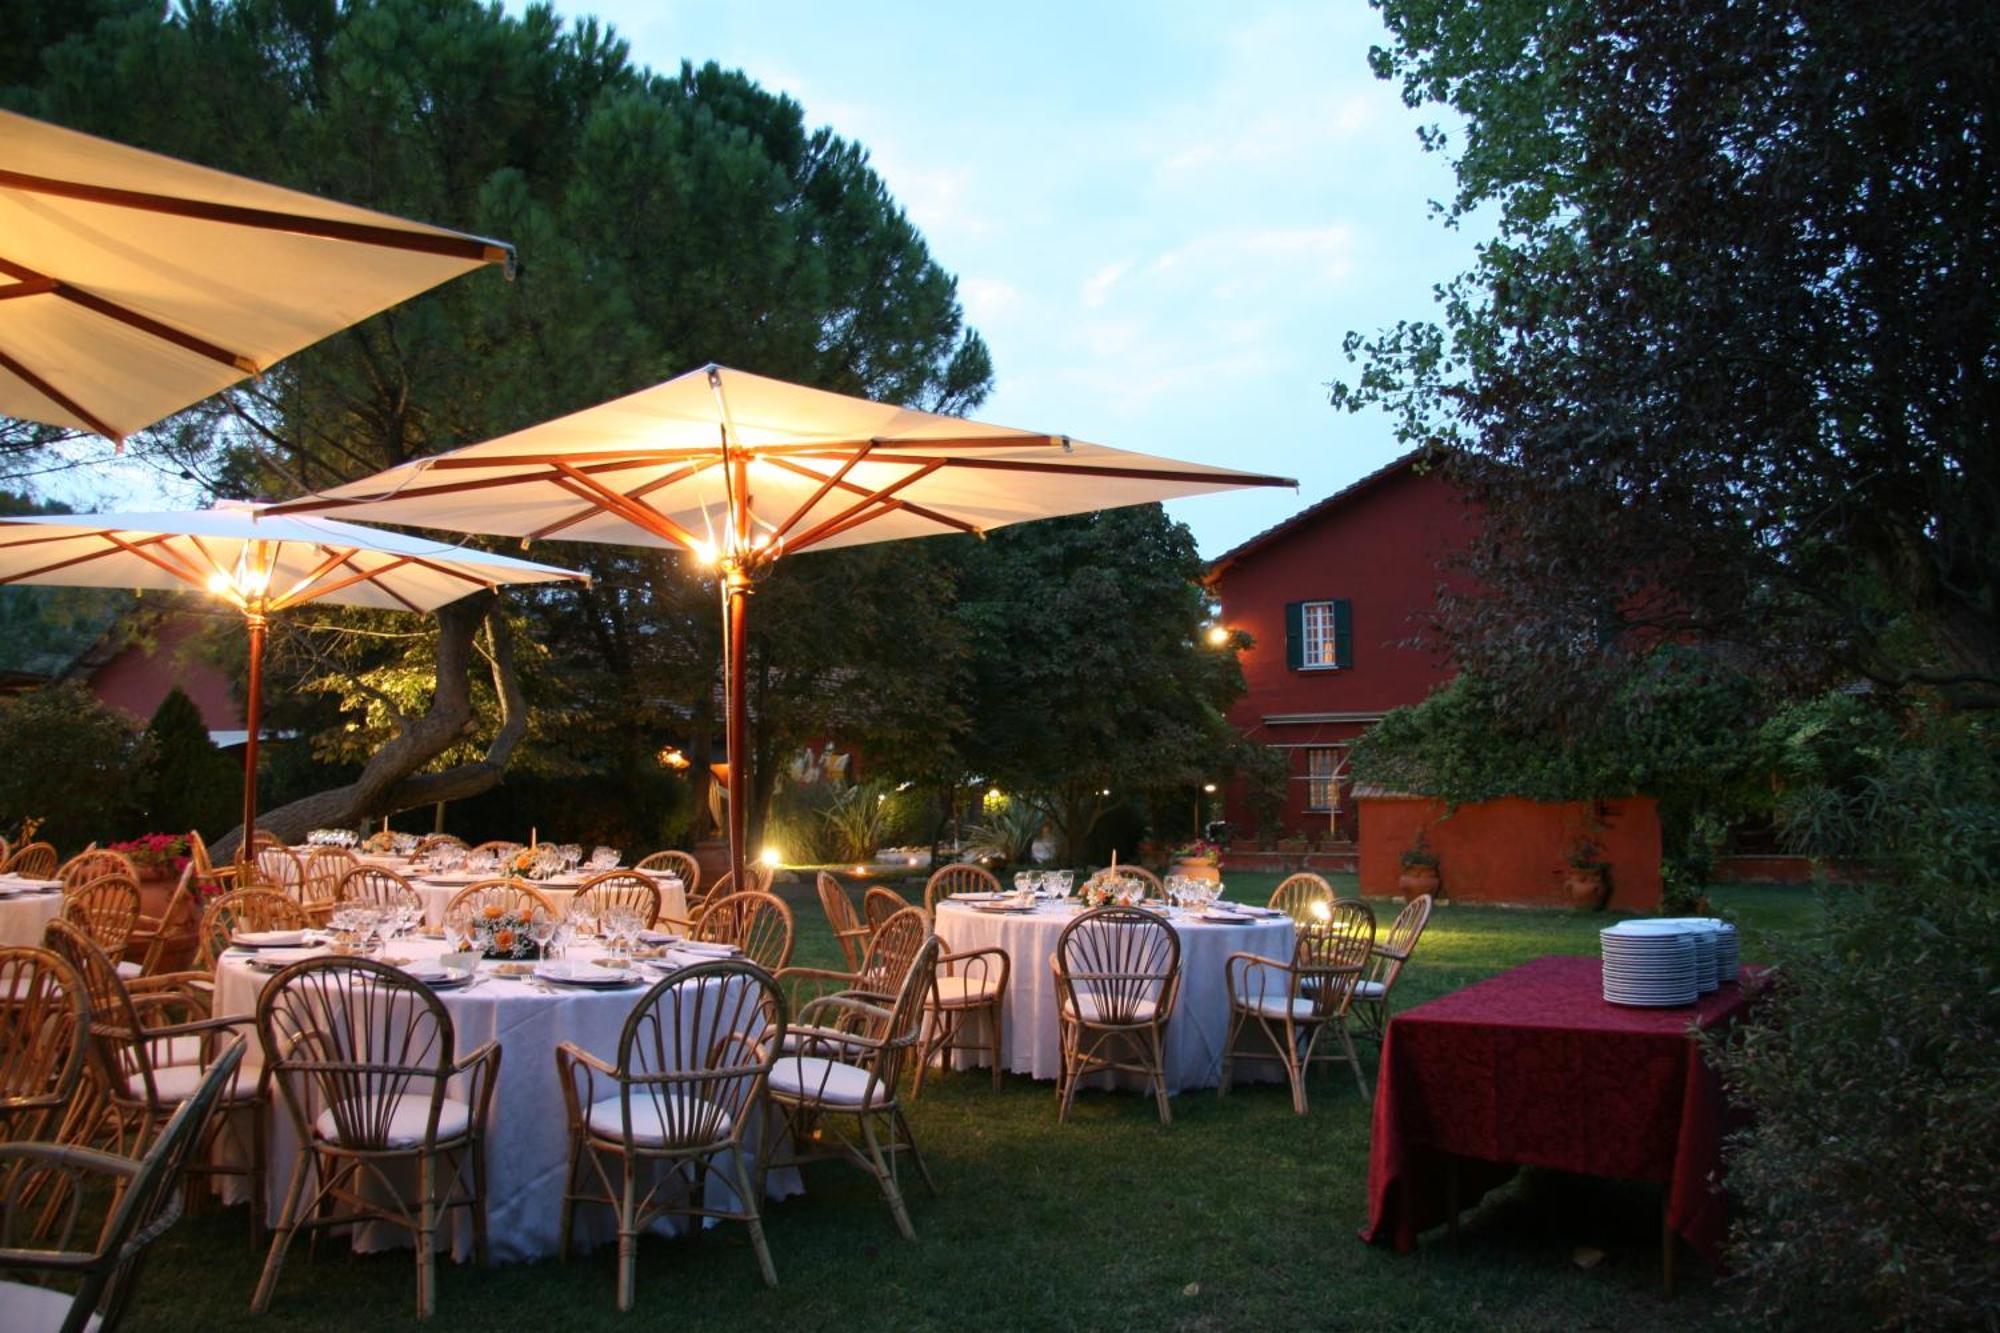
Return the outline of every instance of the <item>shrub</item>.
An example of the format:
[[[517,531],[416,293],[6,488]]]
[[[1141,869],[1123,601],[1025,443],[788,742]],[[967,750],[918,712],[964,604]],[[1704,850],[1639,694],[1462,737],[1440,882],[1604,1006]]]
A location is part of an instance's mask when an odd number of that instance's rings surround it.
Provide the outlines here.
[[[886,841],[898,818],[899,797],[887,783],[870,782],[848,786],[837,793],[821,812],[824,827],[824,845],[834,859],[858,863],[867,862]]]
[[[1817,832],[1842,835],[1815,851],[1838,854],[1865,846],[1877,854],[1881,885],[1827,891],[1825,924],[1811,939],[1776,944],[1778,986],[1732,1043],[1710,1043],[1731,1090],[1755,1112],[1755,1125],[1734,1141],[1727,1182],[1743,1203],[1731,1252],[1750,1311],[1774,1323],[1831,1327],[1988,1326],[2000,1299],[2000,959],[2000,765],[1981,726],[1962,724],[1882,756],[1872,776],[1810,803]]]
[[[240,763],[214,745],[196,704],[176,686],[163,699],[146,729],[148,749],[142,780],[148,822],[157,829],[201,831],[210,841],[217,840],[235,825],[240,814],[243,773]]]
[[[10,759],[0,770],[0,827],[12,828],[31,818],[44,820],[38,836],[70,852],[91,841],[105,842],[140,830],[137,791],[146,747],[121,713],[101,703],[79,684],[60,684],[0,700],[0,752]]]

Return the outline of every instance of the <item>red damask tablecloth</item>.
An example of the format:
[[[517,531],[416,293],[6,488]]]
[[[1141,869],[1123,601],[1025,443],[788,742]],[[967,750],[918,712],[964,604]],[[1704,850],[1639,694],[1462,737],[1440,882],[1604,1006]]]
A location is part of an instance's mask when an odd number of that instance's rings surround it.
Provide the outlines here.
[[[1370,1218],[1361,1238],[1409,1250],[1422,1230],[1446,1221],[1449,1166],[1457,1158],[1459,1203],[1468,1208],[1524,1165],[1668,1185],[1667,1225],[1707,1258],[1714,1261],[1727,1229],[1727,1199],[1714,1188],[1728,1114],[1718,1079],[1702,1061],[1688,1030],[1729,1022],[1744,1009],[1757,987],[1758,969],[1745,968],[1742,984],[1727,984],[1688,1009],[1645,1009],[1614,1006],[1601,999],[1600,961],[1592,956],[1540,958],[1396,1016],[1389,1026],[1380,1057],[1370,1160]]]

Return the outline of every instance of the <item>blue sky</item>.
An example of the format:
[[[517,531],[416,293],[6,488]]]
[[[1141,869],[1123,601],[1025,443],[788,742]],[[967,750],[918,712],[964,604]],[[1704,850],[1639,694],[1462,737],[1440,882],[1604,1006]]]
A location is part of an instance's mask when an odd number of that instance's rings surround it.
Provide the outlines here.
[[[1473,237],[1443,228],[1428,208],[1453,186],[1446,161],[1418,146],[1418,115],[1367,69],[1367,50],[1385,36],[1375,12],[1360,0],[1284,3],[862,3],[840,6],[771,0],[557,0],[566,16],[598,15],[629,41],[635,61],[666,71],[711,58],[801,102],[808,121],[859,142],[959,287],[969,320],[992,345],[997,380],[981,418],[1147,452],[1298,478],[1301,486],[1196,498],[1172,504],[1210,558],[1380,465],[1400,451],[1384,418],[1334,412],[1326,384],[1350,371],[1340,351],[1342,335],[1432,313],[1431,287],[1470,265]],[[85,498],[96,507],[148,507],[184,488],[137,463],[96,468]]]
[[[579,0],[557,6],[566,14],[595,13],[621,31],[638,61],[670,71],[684,58],[733,66],[802,103],[808,121],[860,142],[943,266],[957,275],[969,319],[992,345],[997,383],[980,417],[1130,448],[1298,478],[1301,487],[1197,498],[1172,505],[1210,557],[1378,466],[1400,451],[1384,418],[1337,413],[1327,403],[1327,382],[1346,373],[1342,335],[1431,313],[1431,287],[1470,265],[1473,239],[1431,219],[1428,202],[1451,193],[1448,165],[1416,142],[1417,115],[1367,69],[1367,50],[1386,35],[1374,11],[1358,0],[1297,4],[814,4]]]

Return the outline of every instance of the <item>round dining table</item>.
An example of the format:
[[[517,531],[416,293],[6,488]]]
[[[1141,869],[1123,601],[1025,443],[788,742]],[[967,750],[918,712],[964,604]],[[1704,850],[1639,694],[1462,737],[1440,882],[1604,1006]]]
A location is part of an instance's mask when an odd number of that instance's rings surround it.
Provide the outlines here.
[[[1061,1071],[1057,992],[1051,963],[1061,931],[1085,909],[1073,900],[1039,899],[1031,912],[1004,910],[1000,904],[945,900],[939,903],[935,928],[951,952],[996,947],[1006,950],[1010,961],[1007,992],[1002,1005],[1004,1069],[1044,1080],[1056,1079]],[[1242,951],[1289,963],[1293,951],[1294,926],[1286,915],[1250,908],[1245,921],[1226,923],[1206,921],[1197,914],[1172,909],[1162,913],[1180,940],[1180,992],[1164,1040],[1165,1083],[1169,1092],[1217,1086],[1231,1019],[1225,967],[1229,955]],[[1238,1078],[1257,1079],[1284,1076],[1274,1062],[1258,1060],[1238,1063]],[[963,1066],[984,1058],[973,1052],[959,1052],[956,1061]],[[1110,1076],[1099,1075],[1080,1086],[1104,1086]]]
[[[534,977],[495,976],[496,963],[480,962],[471,985],[436,991],[453,1024],[457,1056],[497,1041],[503,1053],[491,1103],[486,1145],[488,1246],[495,1261],[522,1261],[558,1254],[562,1202],[570,1151],[567,1115],[555,1059],[556,1047],[566,1040],[615,1065],[622,1028],[634,1006],[663,974],[653,966],[635,967],[633,984],[612,990],[550,986]],[[218,957],[213,1010],[216,1017],[253,1015],[261,992],[285,954],[272,955],[232,948]],[[267,1110],[267,1217],[277,1217],[299,1145],[291,1116],[275,1088]],[[607,1207],[584,1205],[576,1211],[578,1250],[616,1239],[615,1219]],[[390,941],[382,960],[431,961],[448,951],[444,942],[419,936]],[[358,1229],[353,1242],[358,1251],[409,1244],[407,1233],[380,1225]],[[439,1244],[461,1262],[471,1258],[471,1222],[465,1210],[456,1210],[450,1235]],[[804,1191],[797,1170],[780,1168],[768,1173],[765,1197],[778,1200]],[[709,1202],[735,1199],[722,1171],[708,1173]],[[252,1027],[243,1078],[248,1082],[264,1061]],[[566,961],[596,961],[603,956],[593,946],[572,945]],[[666,1216],[653,1229],[666,1235],[685,1229],[686,1219]],[[240,1153],[245,1135],[223,1135],[218,1152]],[[669,955],[660,966],[713,960]],[[240,1189],[240,1181],[223,1180],[225,1199]],[[449,1095],[463,1096],[466,1090],[453,1083]]]
[[[494,875],[445,874],[416,872],[409,877],[424,905],[424,924],[432,929],[441,928],[449,901],[471,884],[493,879]],[[671,921],[686,922],[688,915],[684,886],[679,876],[661,872],[642,871],[654,884],[660,893],[660,916]],[[586,881],[602,871],[589,874],[570,874],[539,881],[529,881],[530,886],[544,894],[559,911],[566,913],[571,899]]]
[[[59,880],[28,879],[12,875],[0,875],[0,946],[42,946],[47,923],[60,915],[63,903],[62,885]]]

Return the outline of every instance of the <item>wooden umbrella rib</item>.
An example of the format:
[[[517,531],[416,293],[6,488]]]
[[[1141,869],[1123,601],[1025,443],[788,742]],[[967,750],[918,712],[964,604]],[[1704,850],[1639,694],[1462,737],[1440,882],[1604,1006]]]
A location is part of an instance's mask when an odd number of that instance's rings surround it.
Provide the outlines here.
[[[48,294],[53,293],[59,285],[54,279],[46,277],[34,277],[22,279],[11,285],[0,287],[0,300]]]
[[[123,432],[109,425],[6,352],[0,349],[0,366],[18,378],[39,394],[85,424],[92,431],[121,444],[125,438]]]
[[[243,374],[259,374],[261,368],[253,359],[222,347],[63,280],[52,277],[0,257],[0,271],[23,281],[39,279],[53,282],[52,294],[107,318],[226,366]]]
[[[778,542],[833,489],[844,481],[850,471],[866,457],[873,447],[873,441],[863,445],[844,461],[836,471],[826,476],[807,500],[793,511],[772,534],[772,541]],[[809,472],[809,468],[798,470]]]
[[[324,590],[319,596],[325,596],[336,590],[364,581],[372,583],[410,612],[420,614],[423,610],[388,584],[381,582],[378,575],[395,566],[385,566],[382,570],[371,571],[358,569],[351,557],[341,562],[358,576]]]
[[[691,550],[699,545],[698,539],[674,520],[645,504],[629,500],[621,493],[604,485],[580,470],[565,464],[558,464],[558,469],[572,484],[572,493],[578,493],[573,487],[581,487],[583,495],[596,500],[604,507],[649,532]]]
[[[931,458],[918,455],[899,455],[897,462],[915,463],[922,462],[950,468],[1032,472],[1038,473],[1237,486],[1289,486],[1297,484],[1290,479],[1254,474],[1143,468],[1084,463],[1047,463],[1005,459]]]
[[[302,214],[129,190],[0,170],[0,187],[76,199],[87,202],[247,227],[486,263],[507,263],[512,253],[511,247],[460,233],[419,232],[378,224],[314,217]]]
[[[310,590],[309,597],[290,594],[269,604],[269,611],[280,611],[308,602],[320,600],[361,582],[373,583],[412,611],[421,610],[397,593],[385,583],[381,582],[380,576],[409,563],[407,559],[398,559],[372,569],[364,569],[354,561],[361,552],[358,548],[342,554],[334,563],[334,568],[345,568],[348,572],[345,577]]]
[[[145,560],[173,577],[200,587],[202,580],[189,571],[159,557],[142,547],[166,541],[165,535],[157,536],[144,543],[127,542],[107,532],[77,532],[69,535],[69,541],[95,537],[108,543],[111,549],[92,551],[15,574],[0,577],[0,585],[13,584],[97,560],[122,551]]]
[[[627,499],[635,502],[654,491],[688,478],[720,462],[719,458],[710,456],[623,493]],[[527,535],[530,540],[540,540],[551,536],[606,510],[588,491],[566,486],[565,488],[586,502],[587,508]]]
[[[330,552],[322,562],[292,584],[290,588],[271,602],[272,609],[281,609],[305,600],[311,600],[301,595],[323,577],[357,554],[359,548],[335,548],[322,545],[319,549]],[[324,594],[316,592],[312,595],[316,597]]]
[[[853,525],[848,521],[872,506],[880,506],[885,510],[892,507],[889,503],[897,492],[938,471],[943,465],[941,461],[931,461],[890,485],[874,492],[834,517],[810,529],[791,545],[794,550],[806,548],[838,531]]]
[[[897,496],[889,502],[890,507],[968,534],[980,532],[977,525]],[[765,463],[815,481],[820,480],[823,475],[785,459],[765,459]],[[850,481],[842,480],[838,487],[849,493],[866,496],[874,493]],[[793,549],[797,549],[797,543],[792,543]]]

